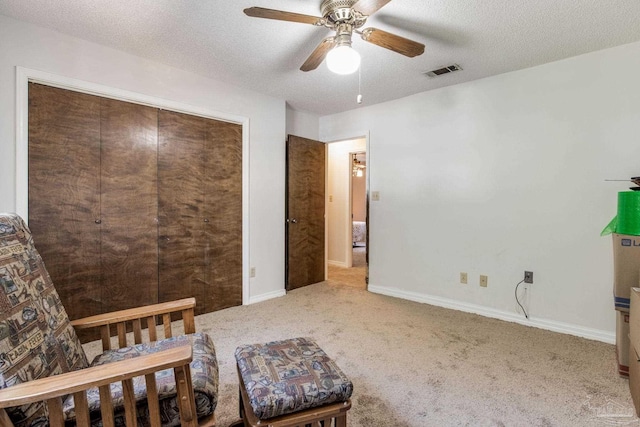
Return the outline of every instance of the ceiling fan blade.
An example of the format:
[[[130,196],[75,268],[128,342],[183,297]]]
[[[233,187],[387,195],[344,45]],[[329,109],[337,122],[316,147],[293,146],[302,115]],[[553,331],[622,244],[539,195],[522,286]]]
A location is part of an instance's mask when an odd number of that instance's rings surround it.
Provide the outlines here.
[[[328,52],[334,47],[335,43],[335,37],[328,37],[321,42],[307,59],[303,65],[301,66],[300,70],[305,72],[309,71],[314,70],[323,62]]]
[[[364,15],[369,16],[376,12],[392,0],[358,0],[352,7],[352,9],[356,10]]]
[[[418,56],[424,53],[425,46],[422,44],[388,32],[374,28],[366,28],[360,33],[363,40],[391,50],[409,57],[413,57]]]
[[[254,17],[278,20],[316,25],[321,21],[321,18],[313,16],[283,11],[257,7],[253,7],[244,9],[244,13],[250,17]]]

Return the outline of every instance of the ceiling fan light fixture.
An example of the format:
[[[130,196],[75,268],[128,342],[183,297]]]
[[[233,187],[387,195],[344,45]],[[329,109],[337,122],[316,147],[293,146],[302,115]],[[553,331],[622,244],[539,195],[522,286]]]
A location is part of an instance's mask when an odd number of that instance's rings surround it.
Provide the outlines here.
[[[252,7],[244,9],[246,16],[307,24],[319,27],[324,27],[335,31],[335,36],[327,37],[321,41],[299,69],[304,72],[315,70],[326,58],[330,71],[339,74],[352,74],[360,68],[360,55],[351,46],[353,33],[358,34],[364,41],[395,52],[411,58],[423,54],[425,48],[424,44],[372,27],[358,30],[364,26],[368,18],[392,0],[322,0],[320,7],[322,16],[318,17],[291,12],[259,7]],[[360,96],[357,103],[361,102]]]
[[[326,60],[328,69],[336,74],[345,75],[351,74],[358,70],[361,60],[360,54],[349,45],[345,44],[344,45],[340,45],[332,49],[327,55]]]

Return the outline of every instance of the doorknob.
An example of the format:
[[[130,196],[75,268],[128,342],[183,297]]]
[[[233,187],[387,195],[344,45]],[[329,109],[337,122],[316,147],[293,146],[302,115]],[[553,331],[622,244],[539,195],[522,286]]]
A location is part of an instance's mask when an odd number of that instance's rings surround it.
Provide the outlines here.
[[[291,222],[295,224],[297,223],[297,219],[293,218],[292,220],[291,218]]]

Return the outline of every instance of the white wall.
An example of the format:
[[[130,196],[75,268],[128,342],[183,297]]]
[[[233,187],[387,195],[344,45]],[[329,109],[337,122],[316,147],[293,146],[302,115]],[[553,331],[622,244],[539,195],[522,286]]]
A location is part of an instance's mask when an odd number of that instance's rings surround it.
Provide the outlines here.
[[[248,118],[250,122],[249,131],[250,175],[249,188],[249,263],[256,268],[256,276],[250,283],[250,300],[255,301],[284,293],[284,204],[285,126],[286,114],[284,101],[249,91],[82,40],[26,23],[0,16],[0,165],[0,212],[16,211],[16,134],[15,130],[16,110],[16,66],[39,70],[73,79],[77,79],[197,107]]]
[[[603,182],[608,178],[626,178],[639,175],[640,136],[640,43],[635,43],[516,72],[423,93],[395,101],[320,118],[320,138],[326,141],[362,134],[362,128],[370,131],[369,150],[370,191],[380,191],[380,202],[373,201],[370,208],[370,290],[456,308],[611,342],[615,326],[612,292],[612,240],[598,235],[616,212],[616,191],[625,190],[630,184]],[[532,319],[528,322],[518,313],[513,294],[516,283],[522,279],[524,270],[534,271],[534,284],[528,287],[527,303]],[[479,274],[489,275],[489,288],[478,287]],[[469,273],[469,285],[459,284],[459,272]]]
[[[308,112],[297,110],[294,109],[287,104],[286,109],[286,131],[287,135],[293,135],[315,140],[319,140],[319,116],[315,114]]]
[[[344,267],[351,267],[351,223],[350,194],[349,190],[351,175],[351,153],[366,150],[366,138],[360,138],[351,140],[329,143],[328,148],[327,218],[328,254],[328,263]]]

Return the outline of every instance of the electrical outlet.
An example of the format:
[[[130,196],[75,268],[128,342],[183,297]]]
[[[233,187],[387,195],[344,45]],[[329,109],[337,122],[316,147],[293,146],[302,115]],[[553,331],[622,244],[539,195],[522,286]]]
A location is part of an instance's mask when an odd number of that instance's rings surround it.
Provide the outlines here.
[[[487,287],[488,285],[488,276],[484,275],[480,275],[480,286],[483,287]]]
[[[532,284],[533,282],[533,272],[529,271],[525,271],[524,274],[524,283],[527,283]]]
[[[256,269],[255,267],[251,267],[250,270],[250,278],[254,278],[256,275]]]
[[[460,275],[460,283],[463,284],[467,284],[468,282],[468,277],[466,272],[461,272]]]

